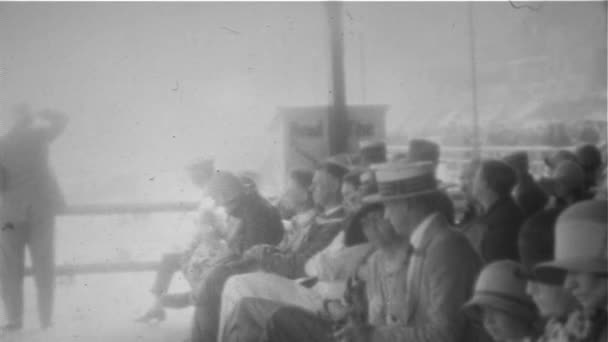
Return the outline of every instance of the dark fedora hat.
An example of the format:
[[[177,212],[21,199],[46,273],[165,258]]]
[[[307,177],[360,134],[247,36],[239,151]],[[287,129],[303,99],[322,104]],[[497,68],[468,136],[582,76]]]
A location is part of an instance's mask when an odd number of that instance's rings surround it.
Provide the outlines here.
[[[413,139],[409,141],[408,155],[407,159],[410,163],[417,162],[429,162],[438,163],[440,155],[440,148],[438,144],[434,142],[428,140],[422,139]]]

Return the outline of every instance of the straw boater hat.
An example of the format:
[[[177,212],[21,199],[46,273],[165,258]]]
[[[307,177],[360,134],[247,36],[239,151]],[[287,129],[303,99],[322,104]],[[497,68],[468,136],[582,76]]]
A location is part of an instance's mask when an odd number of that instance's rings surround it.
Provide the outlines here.
[[[425,162],[409,163],[402,160],[373,166],[376,181],[379,193],[364,197],[363,200],[366,203],[382,202],[403,199],[437,191],[440,188],[435,177],[435,164],[431,162]]]
[[[552,277],[556,274],[562,274],[566,271],[596,273],[608,276],[608,254],[607,249],[608,215],[607,211],[608,201],[604,200],[588,200],[576,204],[567,209],[559,216],[555,229],[555,248],[554,257],[552,261],[539,264],[534,270],[538,277]]]
[[[523,275],[523,270],[520,264],[511,260],[502,260],[488,264],[481,272],[476,282],[473,297],[464,305],[464,309],[469,313],[479,313],[479,308],[486,307],[492,308],[522,319],[526,321],[531,321],[535,319],[537,314],[536,308],[530,297],[526,293],[526,279]]]

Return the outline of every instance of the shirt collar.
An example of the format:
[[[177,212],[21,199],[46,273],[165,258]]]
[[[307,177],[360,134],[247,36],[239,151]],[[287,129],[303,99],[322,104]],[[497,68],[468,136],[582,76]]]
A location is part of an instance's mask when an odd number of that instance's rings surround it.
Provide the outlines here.
[[[343,206],[339,205],[335,207],[333,207],[324,211],[323,216],[328,217],[336,213],[343,208],[341,207]]]
[[[421,246],[423,238],[430,225],[435,218],[439,213],[432,213],[425,218],[416,228],[410,236],[410,245],[415,249],[413,250],[418,250]]]
[[[296,214],[293,218],[293,222],[300,226],[304,226],[308,224],[315,216],[316,214],[314,210],[315,209],[311,209],[299,214]]]

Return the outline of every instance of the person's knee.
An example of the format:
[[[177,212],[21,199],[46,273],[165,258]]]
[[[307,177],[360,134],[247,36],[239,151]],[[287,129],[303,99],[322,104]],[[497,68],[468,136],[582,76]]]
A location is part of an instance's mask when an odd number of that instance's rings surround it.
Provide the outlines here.
[[[161,259],[160,266],[160,268],[166,271],[174,271],[179,268],[179,266],[181,262],[181,255],[173,253],[168,253],[170,254],[164,254]]]

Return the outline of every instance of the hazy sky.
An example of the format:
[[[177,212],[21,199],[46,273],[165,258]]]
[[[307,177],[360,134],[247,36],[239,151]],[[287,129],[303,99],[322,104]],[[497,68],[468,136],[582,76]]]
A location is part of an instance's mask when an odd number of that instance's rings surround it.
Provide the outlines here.
[[[183,178],[183,166],[200,155],[217,155],[219,165],[231,168],[256,168],[267,159],[269,136],[266,129],[278,106],[327,104],[329,100],[329,55],[325,7],[319,3],[0,3],[0,64],[3,68],[2,95],[5,105],[27,100],[34,108],[52,107],[66,112],[71,118],[70,127],[54,147],[54,165],[71,202],[103,200],[151,200],[174,199],[195,194]],[[345,5],[346,54],[348,101],[352,103],[376,103],[389,105],[391,128],[434,110],[441,99],[438,85],[428,75],[428,71],[442,65],[452,66],[452,77],[466,85],[469,79],[467,8],[465,3],[431,3],[354,3]],[[506,3],[480,4],[476,5],[480,62],[509,58],[509,41],[531,11],[514,9]],[[590,16],[596,7],[580,5],[570,10],[572,20],[591,24],[595,30],[605,28],[605,14]]]

